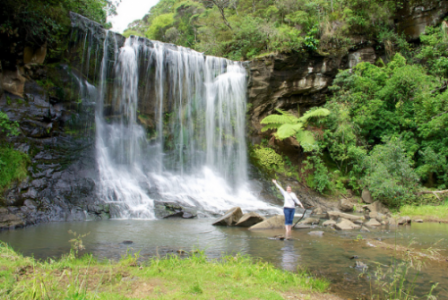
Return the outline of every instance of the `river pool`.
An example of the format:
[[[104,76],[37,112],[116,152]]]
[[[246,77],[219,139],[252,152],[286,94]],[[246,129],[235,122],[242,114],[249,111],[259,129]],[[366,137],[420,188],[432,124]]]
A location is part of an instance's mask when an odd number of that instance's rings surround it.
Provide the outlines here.
[[[86,250],[101,258],[118,259],[128,251],[139,252],[142,259],[157,255],[176,254],[179,249],[187,250],[201,249],[211,258],[218,258],[224,254],[242,253],[271,262],[280,268],[295,272],[299,268],[306,268],[316,275],[327,278],[331,283],[330,292],[348,298],[366,297],[370,295],[370,278],[379,264],[390,265],[394,251],[370,246],[367,239],[380,240],[389,244],[408,245],[411,240],[415,240],[414,249],[425,249],[440,241],[436,246],[444,256],[448,258],[448,224],[430,223],[414,224],[396,229],[379,229],[368,233],[356,231],[340,232],[318,226],[311,229],[294,230],[291,241],[280,241],[272,237],[283,234],[283,230],[250,231],[244,228],[230,227],[213,227],[211,219],[168,219],[147,221],[139,220],[118,220],[64,223],[47,223],[16,230],[0,232],[0,239],[10,244],[13,248],[26,255],[33,255],[38,258],[58,257],[68,252],[70,248],[69,241],[73,236],[68,233],[69,229],[80,234],[89,233],[83,240]],[[448,299],[448,262],[435,262],[427,260],[425,268],[417,280],[416,294],[423,295],[428,292],[433,283],[439,283],[436,293],[439,299]],[[355,256],[369,267],[365,276],[360,276],[361,271],[355,268],[355,259],[350,258]],[[309,231],[324,231],[324,236],[311,236]],[[123,241],[133,241],[130,244]]]

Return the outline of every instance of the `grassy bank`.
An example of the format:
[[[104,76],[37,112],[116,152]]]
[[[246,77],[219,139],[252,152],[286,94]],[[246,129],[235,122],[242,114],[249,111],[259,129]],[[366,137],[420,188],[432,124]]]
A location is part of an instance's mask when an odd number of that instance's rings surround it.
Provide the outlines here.
[[[154,258],[142,263],[138,259],[138,255],[127,255],[117,262],[96,260],[91,254],[78,259],[72,254],[57,260],[50,260],[43,262],[19,254],[2,242],[0,248],[0,299],[7,299],[151,299],[320,299],[339,299],[331,295],[321,294],[328,288],[329,282],[315,278],[304,271],[299,271],[297,274],[280,270],[268,263],[257,261],[245,256],[228,256],[218,261],[209,261],[202,252],[192,253],[184,259],[174,256],[163,258]]]
[[[409,216],[413,220],[417,219],[421,219],[427,222],[448,222],[448,202],[445,202],[443,205],[437,206],[428,205],[416,206],[407,205],[400,208],[399,213],[400,216]]]

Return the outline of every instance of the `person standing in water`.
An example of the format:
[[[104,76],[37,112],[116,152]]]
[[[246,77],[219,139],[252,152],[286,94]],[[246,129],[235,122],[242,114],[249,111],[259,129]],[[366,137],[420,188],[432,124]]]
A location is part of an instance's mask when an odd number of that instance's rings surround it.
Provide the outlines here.
[[[286,234],[285,238],[288,238],[290,236],[295,212],[295,204],[297,203],[300,207],[304,208],[302,204],[297,197],[295,193],[293,193],[290,186],[287,186],[286,191],[279,185],[275,179],[271,181],[277,186],[284,197],[284,206],[285,224]]]

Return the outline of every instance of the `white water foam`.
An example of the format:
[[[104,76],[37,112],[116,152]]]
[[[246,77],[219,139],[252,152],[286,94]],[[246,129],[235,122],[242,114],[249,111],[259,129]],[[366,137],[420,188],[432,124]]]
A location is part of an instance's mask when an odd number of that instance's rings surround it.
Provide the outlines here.
[[[247,147],[245,139],[246,89],[246,72],[241,64],[221,58],[206,56],[193,50],[134,37],[127,39],[124,46],[118,49],[114,35],[108,33],[104,43],[104,52],[101,69],[96,118],[96,142],[97,160],[100,176],[98,194],[104,201],[115,205],[114,218],[154,219],[154,200],[174,202],[198,208],[206,212],[217,213],[239,205],[243,210],[258,211],[279,211],[258,197],[249,187],[247,169]],[[139,105],[149,102],[155,104],[155,137],[151,137],[137,121]],[[110,116],[104,117],[105,102],[115,112]],[[105,81],[110,77],[115,77],[115,82],[112,89]],[[114,58],[109,53],[109,48],[114,48]]]

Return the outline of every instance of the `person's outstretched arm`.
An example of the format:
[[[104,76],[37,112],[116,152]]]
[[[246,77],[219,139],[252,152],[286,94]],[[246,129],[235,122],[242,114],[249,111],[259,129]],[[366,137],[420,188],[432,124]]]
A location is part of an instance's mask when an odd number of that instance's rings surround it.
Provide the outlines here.
[[[295,193],[291,193],[292,198],[294,201],[296,203],[304,209],[305,209],[301,202],[297,197]]]
[[[272,181],[279,189],[282,195],[285,195],[286,192],[285,191],[277,182],[274,178]]]

